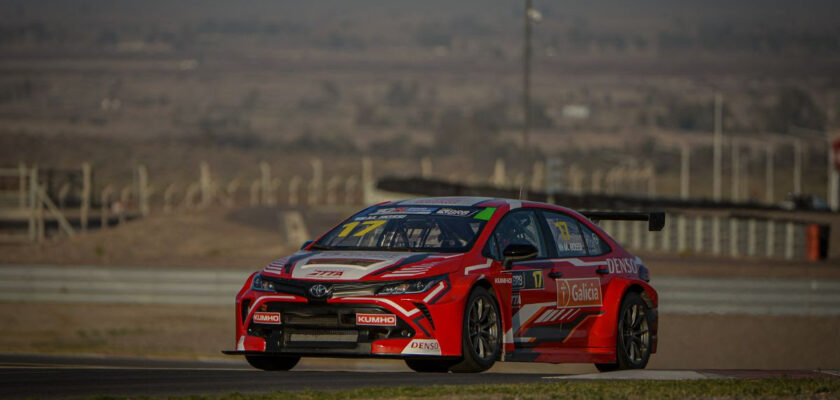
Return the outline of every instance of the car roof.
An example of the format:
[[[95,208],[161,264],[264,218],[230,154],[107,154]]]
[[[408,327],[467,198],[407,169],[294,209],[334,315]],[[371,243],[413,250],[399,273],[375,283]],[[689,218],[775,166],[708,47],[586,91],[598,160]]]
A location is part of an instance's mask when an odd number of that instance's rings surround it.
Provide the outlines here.
[[[551,209],[576,213],[575,211],[561,206],[545,203],[501,198],[481,197],[459,196],[451,196],[447,197],[424,197],[393,201],[380,203],[379,205],[406,205],[429,206],[468,206],[491,207],[499,207],[507,205],[512,209],[524,207],[541,208]]]

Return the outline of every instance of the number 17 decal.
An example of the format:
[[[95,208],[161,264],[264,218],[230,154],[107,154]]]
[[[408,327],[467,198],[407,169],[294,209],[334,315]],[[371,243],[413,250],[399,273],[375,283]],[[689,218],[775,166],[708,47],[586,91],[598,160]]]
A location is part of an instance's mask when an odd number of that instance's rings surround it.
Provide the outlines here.
[[[361,222],[363,228],[357,232],[353,234],[353,236],[360,237],[372,231],[386,223],[388,221],[383,219],[384,220],[374,220]],[[338,237],[345,237],[355,230],[354,229],[360,225],[360,222],[350,222],[342,226],[342,231],[338,235]]]

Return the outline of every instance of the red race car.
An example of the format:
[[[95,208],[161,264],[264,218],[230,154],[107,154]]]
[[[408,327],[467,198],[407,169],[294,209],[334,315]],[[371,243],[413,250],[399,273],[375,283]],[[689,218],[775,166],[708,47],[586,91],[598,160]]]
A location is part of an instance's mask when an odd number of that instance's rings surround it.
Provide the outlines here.
[[[225,354],[243,354],[252,366],[266,370],[290,370],[302,356],[403,358],[409,367],[418,372],[483,372],[498,360],[559,363],[593,363],[601,370],[644,368],[657,345],[657,293],[649,284],[648,269],[592,222],[607,219],[648,221],[650,230],[660,230],[664,224],[664,213],[606,212],[578,212],[558,206],[526,201],[464,197],[443,197],[381,203],[362,210],[292,256],[279,259],[250,276],[236,298],[236,349]]]

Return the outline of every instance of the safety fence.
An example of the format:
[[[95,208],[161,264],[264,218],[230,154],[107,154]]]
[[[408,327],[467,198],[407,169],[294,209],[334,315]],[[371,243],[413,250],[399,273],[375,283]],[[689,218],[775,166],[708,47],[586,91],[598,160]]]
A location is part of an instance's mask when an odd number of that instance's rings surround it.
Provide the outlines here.
[[[217,306],[232,306],[236,294],[252,271],[238,270],[223,270],[87,266],[0,265],[0,301],[73,303],[182,304]],[[791,315],[798,316],[840,316],[840,280],[793,278],[780,279],[764,278],[735,278],[661,277],[654,275],[651,282],[659,293],[659,311],[664,313],[687,314]]]
[[[601,225],[612,237],[630,249],[643,250],[656,250],[669,253],[696,254],[737,257],[741,256],[795,260],[816,260],[824,257],[825,245],[827,227],[805,222],[763,218],[695,214],[667,213],[666,226],[661,232],[647,232],[647,222],[615,221],[603,221]]]

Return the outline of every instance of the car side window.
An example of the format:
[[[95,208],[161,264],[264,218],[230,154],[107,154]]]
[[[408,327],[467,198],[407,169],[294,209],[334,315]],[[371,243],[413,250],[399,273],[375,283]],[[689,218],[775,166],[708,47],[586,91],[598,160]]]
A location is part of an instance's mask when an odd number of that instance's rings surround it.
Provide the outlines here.
[[[582,224],[580,224],[582,234],[584,237],[586,243],[588,254],[589,256],[593,256],[605,254],[610,252],[611,250],[608,244],[599,236],[593,231],[586,226]]]
[[[507,245],[514,244],[532,244],[538,251],[538,258],[543,258],[547,257],[547,253],[542,236],[541,229],[535,213],[529,210],[511,212],[504,216],[495,229],[491,239],[495,242],[495,250],[500,257]]]
[[[567,215],[553,212],[545,212],[544,210],[543,215],[549,228],[557,247],[558,257],[578,257],[587,255],[587,247],[581,229],[581,227],[577,219]]]

